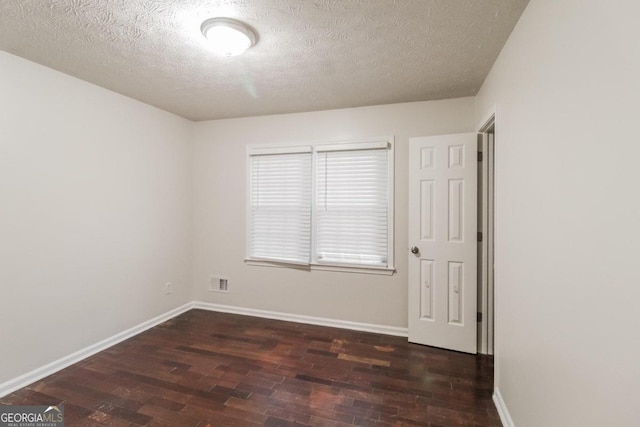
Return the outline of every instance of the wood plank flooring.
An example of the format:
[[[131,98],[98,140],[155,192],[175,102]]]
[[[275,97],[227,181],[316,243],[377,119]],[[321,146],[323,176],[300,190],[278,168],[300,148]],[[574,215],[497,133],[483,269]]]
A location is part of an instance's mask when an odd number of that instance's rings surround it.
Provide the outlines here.
[[[491,399],[492,391],[493,362],[490,357],[469,355],[407,343],[404,338],[199,310],[193,310],[1,399],[2,404],[41,405],[64,404],[66,426],[195,426],[200,427],[269,426],[501,426]]]

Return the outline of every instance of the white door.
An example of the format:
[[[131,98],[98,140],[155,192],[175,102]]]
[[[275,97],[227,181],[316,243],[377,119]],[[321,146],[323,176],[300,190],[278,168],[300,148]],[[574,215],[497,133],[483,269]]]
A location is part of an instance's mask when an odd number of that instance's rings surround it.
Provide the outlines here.
[[[477,347],[477,136],[473,133],[414,138],[410,139],[409,174],[409,341],[417,343],[476,354]]]

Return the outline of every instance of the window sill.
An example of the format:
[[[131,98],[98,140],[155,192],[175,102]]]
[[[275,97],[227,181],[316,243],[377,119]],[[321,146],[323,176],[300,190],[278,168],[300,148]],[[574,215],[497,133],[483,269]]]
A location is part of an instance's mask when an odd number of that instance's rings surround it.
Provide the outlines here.
[[[368,267],[364,266],[342,265],[318,264],[299,264],[273,261],[269,260],[265,260],[245,259],[245,264],[253,266],[291,268],[308,271],[318,270],[319,271],[329,271],[349,273],[371,274],[392,276],[395,272],[395,269],[391,267]]]

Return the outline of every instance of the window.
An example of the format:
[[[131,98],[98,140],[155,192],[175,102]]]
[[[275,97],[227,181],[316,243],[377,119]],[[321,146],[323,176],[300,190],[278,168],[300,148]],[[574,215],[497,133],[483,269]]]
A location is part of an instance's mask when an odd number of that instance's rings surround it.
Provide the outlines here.
[[[365,150],[325,151],[318,151],[316,155],[316,258],[318,262],[360,264],[387,267],[388,233],[388,155],[386,149],[363,149]]]
[[[251,231],[250,248],[250,256],[254,259],[276,260],[287,262],[308,264],[310,254],[311,196],[309,190],[311,183],[311,153],[310,148],[298,152],[254,154],[250,158],[251,181],[250,204],[250,227]]]
[[[249,148],[248,261],[307,265],[313,268],[329,268],[393,270],[392,190],[393,150],[389,140],[356,143],[324,144],[270,148]]]

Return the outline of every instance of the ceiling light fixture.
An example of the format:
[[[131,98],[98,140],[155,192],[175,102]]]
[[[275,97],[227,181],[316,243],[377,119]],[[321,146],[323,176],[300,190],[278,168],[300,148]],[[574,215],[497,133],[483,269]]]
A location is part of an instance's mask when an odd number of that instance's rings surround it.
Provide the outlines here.
[[[256,43],[256,35],[248,26],[241,22],[233,19],[227,18],[218,17],[208,19],[201,24],[201,31],[204,36],[211,44],[215,52],[224,56],[235,56],[241,54]]]

